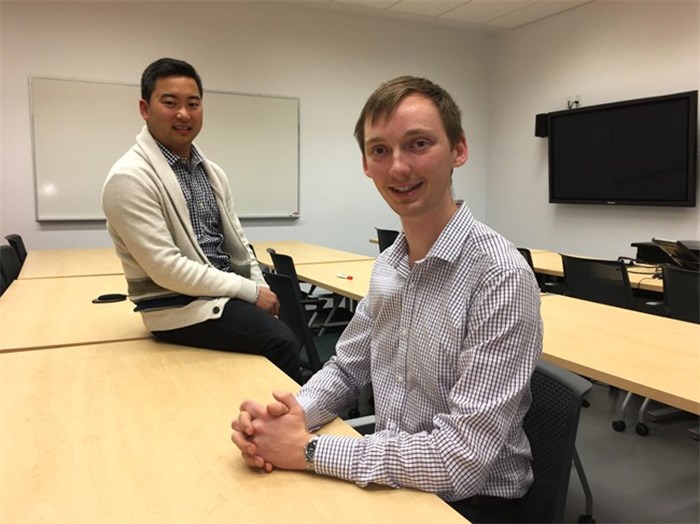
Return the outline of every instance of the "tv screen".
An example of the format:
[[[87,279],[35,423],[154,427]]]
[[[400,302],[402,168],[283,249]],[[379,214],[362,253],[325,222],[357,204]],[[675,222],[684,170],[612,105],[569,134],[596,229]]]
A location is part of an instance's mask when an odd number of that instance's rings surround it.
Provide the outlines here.
[[[697,120],[697,91],[599,105],[548,113],[549,159],[549,202],[554,203],[574,203],[632,205],[696,206]]]

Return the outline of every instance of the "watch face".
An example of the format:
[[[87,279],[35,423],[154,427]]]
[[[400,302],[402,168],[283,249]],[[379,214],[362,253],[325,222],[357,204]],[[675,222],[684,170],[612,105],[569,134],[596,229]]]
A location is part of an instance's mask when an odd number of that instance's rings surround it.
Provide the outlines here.
[[[313,463],[318,439],[316,436],[310,439],[305,448],[305,458],[307,463]]]

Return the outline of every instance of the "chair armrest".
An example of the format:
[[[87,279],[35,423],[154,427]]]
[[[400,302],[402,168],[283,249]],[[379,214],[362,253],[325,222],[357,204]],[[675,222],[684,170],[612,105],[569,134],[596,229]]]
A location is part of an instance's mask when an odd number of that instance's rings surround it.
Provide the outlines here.
[[[367,415],[369,416],[364,416],[346,420],[344,421],[348,424],[361,434],[365,435],[373,433],[375,429],[375,424],[376,422],[375,415]]]

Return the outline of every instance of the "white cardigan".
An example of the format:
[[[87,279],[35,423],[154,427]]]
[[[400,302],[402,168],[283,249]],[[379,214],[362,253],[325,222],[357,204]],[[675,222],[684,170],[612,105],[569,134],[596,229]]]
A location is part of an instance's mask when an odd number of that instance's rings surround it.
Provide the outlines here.
[[[107,226],[124,269],[130,298],[134,303],[144,299],[163,298],[179,294],[200,298],[184,306],[144,310],[142,316],[146,328],[151,331],[175,329],[220,317],[224,304],[233,297],[254,303],[257,295],[257,285],[266,285],[234,210],[232,194],[225,174],[221,168],[206,159],[199,149],[205,171],[211,184],[220,211],[222,233],[224,237],[223,250],[230,254],[235,273],[227,273],[214,268],[199,246],[191,224],[185,198],[175,174],[163,155],[155,140],[144,125],[133,147],[114,164],[103,187],[102,206],[107,219]]]

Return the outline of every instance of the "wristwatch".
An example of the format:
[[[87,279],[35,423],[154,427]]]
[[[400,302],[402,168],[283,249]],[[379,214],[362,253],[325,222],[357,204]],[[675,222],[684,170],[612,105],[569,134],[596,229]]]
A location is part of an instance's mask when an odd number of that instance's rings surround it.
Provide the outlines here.
[[[319,437],[315,435],[309,439],[304,448],[304,452],[306,463],[306,469],[309,471],[315,471],[315,455],[317,444]]]

